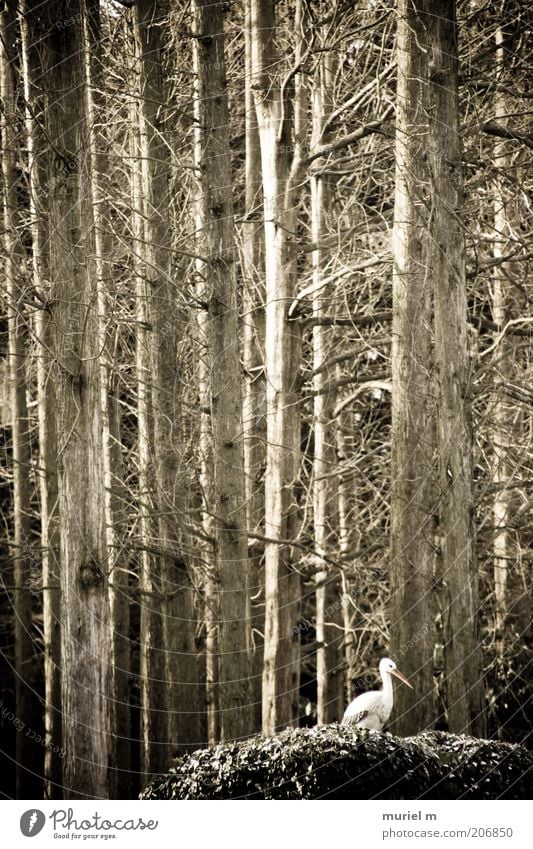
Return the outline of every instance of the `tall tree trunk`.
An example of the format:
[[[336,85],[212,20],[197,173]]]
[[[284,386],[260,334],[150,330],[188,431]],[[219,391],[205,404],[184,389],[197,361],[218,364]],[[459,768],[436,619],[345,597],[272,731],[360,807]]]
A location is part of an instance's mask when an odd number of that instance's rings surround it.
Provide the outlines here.
[[[503,659],[504,647],[504,632],[507,609],[507,584],[509,560],[511,556],[509,532],[511,509],[511,490],[505,485],[511,476],[508,460],[509,446],[512,442],[512,423],[506,398],[501,392],[493,409],[494,425],[492,439],[494,454],[492,474],[492,481],[496,486],[493,507],[494,541],[493,545],[494,561],[494,573],[496,642],[499,656]],[[506,141],[497,140],[494,145],[493,163],[497,171],[494,182],[494,239],[493,256],[497,260],[509,253],[509,226],[504,189],[504,175],[510,167]],[[492,303],[493,322],[498,326],[494,336],[499,337],[505,324],[511,317],[509,309],[508,283],[504,264],[495,264],[493,272]],[[512,343],[504,334],[497,348],[499,383],[503,384],[511,380],[512,353],[509,349]],[[505,66],[505,53],[502,28],[496,30],[496,82],[499,83]],[[495,119],[505,126],[506,99],[504,94],[497,89],[494,100]]]
[[[155,551],[157,536],[155,513],[155,474],[153,453],[153,415],[151,341],[150,336],[153,331],[150,323],[148,271],[152,263],[150,234],[146,232],[144,199],[150,196],[149,186],[145,184],[142,161],[146,143],[140,138],[144,128],[142,110],[142,83],[140,57],[136,51],[132,83],[133,95],[130,105],[133,262],[136,294],[136,357],[139,520],[140,558],[139,574],[140,618],[139,684],[140,688],[140,753],[141,781],[146,782],[151,774],[167,769],[170,754],[168,734],[168,693],[164,647],[163,592]]]
[[[125,799],[133,798],[139,790],[137,782],[138,776],[132,771],[132,751],[133,747],[131,713],[131,680],[132,676],[131,657],[129,555],[126,534],[126,508],[127,492],[125,484],[125,470],[121,442],[121,418],[116,383],[111,376],[108,383],[108,408],[110,477],[109,518],[112,524],[108,532],[108,543],[110,554],[110,598],[111,620],[113,624],[113,690],[115,702],[114,711],[114,732],[116,736],[116,761],[119,772],[115,784],[116,798]]]
[[[433,578],[433,404],[431,396],[432,272],[429,266],[430,250],[427,220],[429,212],[427,150],[427,24],[429,5],[421,0],[398,0],[397,65],[396,173],[393,242],[392,407],[391,560],[391,656],[401,655],[403,672],[414,682],[416,698],[408,688],[398,688],[392,730],[399,734],[415,733],[429,726],[433,719],[433,652],[432,623],[434,619]],[[420,631],[424,638],[415,641],[411,638]]]
[[[90,159],[90,192],[94,223],[94,257],[98,308],[97,312],[100,373],[100,394],[102,429],[102,458],[105,487],[105,522],[108,559],[110,617],[113,639],[113,665],[111,670],[113,694],[113,726],[116,737],[116,760],[120,772],[114,773],[111,790],[113,797],[130,798],[131,760],[129,685],[130,668],[129,635],[129,605],[127,573],[122,567],[122,553],[119,549],[120,503],[117,497],[119,477],[123,473],[118,436],[119,421],[115,401],[110,398],[110,386],[112,363],[108,302],[111,294],[109,290],[110,281],[106,271],[106,249],[110,240],[105,238],[104,197],[101,185],[104,163],[105,144],[98,130],[105,107],[103,100],[101,66],[102,56],[98,18],[89,11],[84,20],[86,101],[89,132],[88,142]]]
[[[252,0],[251,14],[253,85],[261,149],[264,209],[266,298],[265,365],[267,388],[267,449],[265,479],[265,639],[263,678],[263,733],[269,733],[297,723],[299,700],[300,633],[297,626],[300,610],[300,588],[298,575],[294,568],[295,553],[288,542],[297,532],[297,511],[294,488],[298,476],[300,456],[300,418],[298,382],[301,342],[299,326],[287,320],[288,308],[294,296],[297,276],[296,257],[297,189],[302,160],[302,140],[294,121],[301,121],[303,104],[290,98],[291,86],[283,86],[275,51],[275,5],[273,0]],[[296,29],[301,43],[302,7],[298,2],[296,14]]]
[[[218,628],[220,734],[222,740],[249,736],[253,731],[250,649],[248,545],[247,547],[241,385],[240,374],[235,265],[235,242],[229,136],[229,113],[225,74],[223,4],[199,0],[195,5],[196,16],[195,39],[201,141],[200,182],[202,193],[203,230],[200,241],[203,247],[207,285],[206,296],[209,327],[210,401],[213,442],[216,578],[215,594]]]
[[[444,649],[448,724],[450,731],[483,736],[485,731],[483,675],[478,616],[479,602],[472,492],[472,433],[470,406],[472,373],[468,355],[464,227],[462,217],[463,202],[462,147],[459,126],[457,26],[455,16],[455,0],[448,0],[440,4],[437,11],[432,3],[425,18],[428,33],[429,143],[428,148],[431,191],[429,225],[431,237],[430,265],[434,287],[435,359],[437,373],[439,513],[443,580],[448,605],[444,625]]]
[[[341,720],[344,711],[343,650],[343,637],[341,621],[340,575],[321,559],[332,546],[335,536],[332,486],[334,479],[335,449],[332,422],[332,399],[326,388],[331,378],[324,366],[327,355],[327,329],[318,322],[313,328],[313,389],[315,393],[313,403],[314,452],[313,469],[313,511],[314,547],[317,552],[316,599],[317,685],[317,717],[319,725]],[[320,319],[325,313],[324,303],[319,287],[326,270],[326,260],[322,243],[327,234],[326,219],[330,188],[327,177],[315,168],[311,178],[311,237],[315,248],[313,252],[313,282],[317,288],[313,300],[313,316]],[[313,128],[311,148],[315,149],[320,144],[327,109],[331,107],[331,89],[332,75],[331,56],[327,55],[320,61],[313,96]]]
[[[341,412],[338,417],[335,436],[336,452],[336,459],[339,469],[337,488],[337,516],[339,552],[343,563],[348,562],[346,557],[349,547],[349,483],[344,466],[347,458],[347,448],[345,436],[346,420],[346,412]],[[350,584],[346,569],[341,575],[342,587],[342,612],[343,638],[345,703],[349,703],[353,697],[353,679],[355,674],[356,656],[353,604],[350,591]],[[337,363],[335,373],[338,382],[342,375],[341,367]]]
[[[54,385],[50,377],[51,369],[52,323],[48,308],[48,244],[46,174],[47,143],[42,128],[44,98],[36,96],[39,75],[43,73],[46,61],[37,9],[41,4],[31,0],[21,4],[20,22],[21,26],[22,69],[24,84],[26,139],[28,155],[29,195],[32,247],[32,277],[34,289],[41,301],[42,308],[35,310],[34,319],[35,334],[39,344],[36,354],[36,374],[38,409],[40,509],[43,595],[44,670],[45,699],[44,704],[45,745],[44,754],[45,798],[61,799],[62,773],[61,663],[60,650],[60,583],[57,459],[55,423],[56,406]]]
[[[165,667],[168,707],[168,739],[172,747],[179,747],[180,752],[197,746],[200,740],[198,672],[195,644],[195,622],[192,585],[182,546],[183,529],[180,525],[187,503],[182,457],[178,440],[180,409],[180,384],[177,369],[177,343],[182,317],[177,305],[176,285],[171,276],[170,168],[165,111],[167,100],[164,77],[165,39],[168,35],[168,4],[142,0],[134,6],[133,19],[140,68],[141,98],[139,106],[141,125],[140,139],[142,160],[146,258],[145,273],[149,286],[150,360],[151,364],[155,486],[154,505],[157,518],[157,544],[162,551],[158,559],[163,594]]]
[[[218,695],[218,629],[216,604],[215,543],[216,533],[214,491],[213,449],[210,406],[209,317],[205,307],[208,297],[208,270],[200,251],[195,261],[196,285],[196,297],[201,308],[197,311],[198,349],[197,363],[198,402],[200,410],[199,433],[199,464],[200,512],[204,539],[198,540],[203,563],[202,577],[205,671],[205,696],[207,719],[207,739],[211,746],[220,740],[220,715]],[[195,86],[194,107],[194,156],[197,186],[195,200],[195,227],[197,233],[202,233],[204,225],[204,206],[202,186],[200,181],[204,144],[201,117],[199,51],[193,49],[193,62]]]
[[[13,502],[14,529],[13,552],[14,575],[15,691],[17,719],[22,725],[16,732],[16,798],[31,798],[41,793],[38,771],[35,767],[39,756],[35,750],[35,743],[26,731],[33,729],[38,710],[34,678],[32,608],[30,586],[33,564],[31,530],[31,438],[27,402],[27,354],[26,345],[28,316],[24,305],[27,295],[24,282],[25,260],[22,236],[23,219],[19,201],[20,187],[17,159],[19,152],[18,126],[20,117],[17,113],[18,59],[17,51],[18,29],[16,14],[11,4],[4,4],[0,22],[0,93],[2,101],[2,195],[5,260],[4,268],[8,306],[8,355],[12,424]]]
[[[91,184],[89,136],[85,94],[84,22],[87,14],[84,3],[58,0],[45,7],[49,26],[48,47],[52,56],[47,81],[49,96],[46,127],[52,150],[50,157],[49,192],[51,306],[54,325],[55,376],[57,409],[57,441],[60,505],[61,561],[61,633],[64,794],[66,798],[93,797],[108,798],[110,787],[110,769],[114,764],[110,711],[112,697],[110,669],[113,658],[109,616],[108,563],[105,527],[105,484],[102,457],[102,427],[96,275],[94,265],[94,225],[90,195],[85,188]],[[59,29],[54,22],[67,19],[70,25]]]
[[[260,143],[252,87],[251,0],[246,0],[245,7],[245,207],[242,231],[243,313],[243,359],[245,371],[245,385],[243,405],[244,451],[248,531],[259,530],[264,537],[264,493],[263,478],[266,459],[266,439],[264,353],[265,336],[264,241]],[[250,593],[254,600],[251,605],[254,724],[257,731],[261,728],[262,675],[264,645],[262,637],[264,630],[263,604],[264,596],[263,545],[255,539],[249,551],[251,572]]]

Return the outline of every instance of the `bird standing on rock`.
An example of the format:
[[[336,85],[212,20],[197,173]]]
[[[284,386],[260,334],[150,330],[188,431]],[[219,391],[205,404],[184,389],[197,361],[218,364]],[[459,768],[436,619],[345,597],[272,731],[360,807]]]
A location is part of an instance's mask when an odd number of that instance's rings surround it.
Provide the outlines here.
[[[379,670],[383,683],[383,688],[378,691],[370,691],[359,696],[352,701],[346,710],[341,724],[357,728],[381,731],[388,720],[393,708],[393,686],[391,676],[392,674],[412,689],[414,689],[407,679],[398,669],[394,661],[389,658],[382,658],[379,665]]]

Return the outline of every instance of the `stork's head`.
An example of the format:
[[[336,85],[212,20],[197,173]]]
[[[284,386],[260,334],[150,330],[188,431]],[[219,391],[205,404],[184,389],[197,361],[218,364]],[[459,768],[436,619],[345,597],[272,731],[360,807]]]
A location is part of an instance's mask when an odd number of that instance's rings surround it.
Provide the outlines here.
[[[382,658],[379,665],[379,670],[382,677],[386,674],[394,675],[396,677],[413,690],[412,686],[407,679],[398,669],[394,661],[389,658]]]

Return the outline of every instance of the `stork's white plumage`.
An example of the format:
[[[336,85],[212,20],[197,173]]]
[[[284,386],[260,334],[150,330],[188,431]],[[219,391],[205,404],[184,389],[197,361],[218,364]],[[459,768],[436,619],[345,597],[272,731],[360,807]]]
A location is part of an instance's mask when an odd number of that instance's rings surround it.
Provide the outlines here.
[[[412,685],[397,668],[396,664],[390,658],[382,658],[379,665],[379,670],[383,683],[382,690],[364,693],[353,700],[346,710],[342,721],[343,725],[372,730],[381,731],[388,720],[393,708],[393,686],[391,676],[392,674],[412,689]]]

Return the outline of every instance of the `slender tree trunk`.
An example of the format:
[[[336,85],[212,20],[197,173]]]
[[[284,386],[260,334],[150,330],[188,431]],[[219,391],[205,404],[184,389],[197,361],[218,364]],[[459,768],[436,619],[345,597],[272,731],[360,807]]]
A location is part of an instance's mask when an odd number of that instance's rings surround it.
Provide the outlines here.
[[[341,575],[342,587],[342,608],[345,704],[349,703],[353,697],[353,680],[355,673],[356,658],[355,653],[355,640],[353,608],[350,590],[350,584],[346,569]],[[349,547],[349,485],[342,467],[339,471],[337,489],[337,518],[339,542],[339,551],[343,563],[347,563],[345,556]],[[340,466],[346,461],[345,414],[341,412],[337,422],[335,439],[336,447],[336,462]],[[336,370],[336,380],[341,379],[341,368],[337,363]]]
[[[45,6],[49,26],[48,45],[52,57],[47,82],[49,94],[46,129],[52,150],[50,157],[49,194],[51,306],[54,328],[55,375],[57,412],[57,441],[60,505],[61,561],[61,637],[64,794],[66,798],[93,797],[108,798],[110,789],[110,769],[114,763],[110,708],[112,697],[110,669],[113,660],[108,587],[108,562],[105,527],[105,483],[102,453],[101,374],[99,359],[98,298],[94,260],[94,224],[90,194],[91,168],[86,98],[84,25],[87,14],[84,3],[58,0]],[[69,26],[59,29],[54,24],[61,20],[69,20]]]
[[[504,483],[512,476],[507,457],[509,448],[513,441],[512,422],[505,396],[500,395],[493,409],[494,423],[492,441],[494,452],[492,481],[497,485],[493,505],[494,544],[494,580],[496,615],[495,619],[498,654],[503,659],[504,647],[504,632],[507,609],[507,587],[509,559],[511,555],[509,532],[511,509],[511,491]],[[496,260],[509,253],[508,237],[509,233],[503,176],[510,166],[507,150],[508,141],[496,141],[494,145],[494,166],[498,170],[494,182],[494,240],[493,255]],[[509,317],[508,283],[504,265],[496,264],[493,273],[492,302],[493,320],[497,326],[494,336],[499,337]],[[512,356],[509,348],[512,342],[504,335],[497,348],[499,383],[504,384],[511,379]],[[502,29],[498,28],[496,35],[496,79],[499,83],[505,65],[505,54]],[[495,116],[498,123],[505,125],[506,99],[503,93],[497,91],[494,101]]]
[[[270,733],[297,722],[299,702],[300,631],[297,626],[300,610],[300,589],[298,576],[294,568],[295,551],[288,544],[276,542],[297,533],[297,506],[294,500],[294,487],[298,476],[300,455],[300,415],[297,379],[300,359],[301,340],[298,325],[287,320],[288,308],[294,296],[297,276],[296,259],[297,187],[301,168],[303,139],[296,126],[303,114],[303,90],[299,81],[300,102],[292,100],[288,93],[291,87],[283,87],[274,48],[275,30],[275,13],[273,0],[252,0],[251,15],[253,83],[261,150],[264,208],[266,295],[265,364],[267,387],[267,449],[265,479],[265,534],[268,540],[265,545],[265,643],[263,677],[263,733]],[[302,8],[298,2],[296,17],[296,29],[301,40]]]
[[[265,334],[264,306],[265,300],[264,277],[264,241],[260,143],[252,87],[251,0],[246,0],[245,10],[245,209],[242,230],[243,312],[243,359],[246,376],[243,406],[244,452],[246,490],[247,523],[249,531],[258,530],[264,535],[264,493],[263,478],[266,459],[266,439],[264,354]],[[262,636],[264,632],[264,572],[262,566],[264,547],[256,540],[250,548],[251,582],[250,592],[256,603],[251,605],[253,684],[254,724],[256,731],[261,729],[262,675],[264,646]]]
[[[317,323],[313,328],[313,364],[315,372],[313,379],[314,399],[313,404],[314,436],[313,485],[313,512],[314,546],[317,553],[316,598],[317,684],[317,716],[319,725],[341,720],[344,711],[343,650],[343,635],[341,622],[340,575],[320,559],[332,546],[335,537],[332,483],[335,460],[334,434],[331,422],[332,400],[325,388],[330,380],[329,372],[323,368],[327,353],[327,328]],[[317,283],[317,291],[313,298],[313,316],[320,318],[325,314],[324,302],[318,289],[320,281],[325,274],[326,258],[321,244],[327,233],[326,221],[329,189],[328,179],[323,174],[313,173],[311,179],[311,238],[316,247],[313,253],[313,283]],[[331,56],[326,55],[319,64],[313,97],[313,130],[311,148],[315,149],[321,141],[326,111],[331,105],[330,91],[332,71]]]
[[[117,498],[119,479],[123,472],[119,445],[119,422],[115,401],[110,399],[110,386],[112,363],[108,302],[111,294],[109,290],[110,281],[105,272],[109,239],[105,238],[105,203],[101,185],[104,163],[104,141],[97,129],[106,110],[102,95],[101,50],[98,18],[90,9],[84,21],[86,99],[89,133],[88,141],[90,157],[90,190],[94,222],[94,256],[98,310],[98,329],[102,430],[102,458],[105,486],[105,521],[109,576],[109,598],[113,645],[113,665],[111,670],[113,691],[113,726],[116,737],[116,756],[119,772],[114,774],[111,791],[113,798],[131,798],[131,736],[129,690],[130,667],[129,636],[129,605],[127,573],[122,568],[122,553],[119,549],[119,541],[122,509]]]
[[[45,700],[44,707],[45,742],[44,761],[45,798],[61,799],[62,768],[61,669],[60,644],[60,582],[57,459],[55,424],[56,405],[54,385],[50,378],[51,368],[52,324],[47,305],[49,293],[46,282],[48,278],[48,221],[46,182],[46,140],[42,130],[44,100],[36,96],[39,75],[43,72],[45,49],[41,43],[42,35],[34,0],[29,0],[21,5],[20,18],[21,30],[22,68],[24,83],[26,138],[28,157],[29,195],[32,247],[32,278],[34,287],[44,308],[35,310],[34,317],[35,334],[39,344],[36,354],[36,374],[38,409],[40,509],[43,595],[44,667]]]
[[[199,252],[195,263],[197,300],[202,306],[197,312],[198,349],[197,366],[198,400],[200,411],[199,434],[199,480],[201,507],[201,520],[204,537],[199,543],[203,563],[202,576],[203,608],[205,643],[205,697],[207,717],[207,739],[211,746],[220,740],[220,714],[218,696],[218,631],[216,601],[216,582],[214,550],[216,534],[214,492],[213,482],[214,476],[210,403],[209,318],[205,305],[208,297],[208,269]],[[204,146],[201,117],[199,51],[193,49],[193,62],[195,85],[194,110],[194,156],[197,185],[195,200],[195,228],[201,234],[204,226],[203,194],[200,179]]]
[[[151,337],[152,330],[149,306],[148,270],[152,263],[150,238],[146,231],[144,199],[149,196],[149,186],[145,185],[142,164],[143,152],[147,144],[140,139],[144,128],[141,103],[142,88],[139,56],[137,52],[133,76],[133,98],[130,104],[132,159],[131,166],[133,261],[136,292],[136,320],[137,324],[136,347],[138,461],[140,564],[139,581],[140,603],[140,655],[139,662],[140,694],[141,780],[145,783],[151,774],[167,769],[170,752],[168,734],[168,693],[164,647],[163,590],[154,549],[157,539],[154,498],[155,488],[154,458],[152,453],[153,439],[153,419]]]
[[[118,774],[116,782],[116,798],[125,799],[133,798],[138,791],[137,777],[132,770],[131,675],[130,586],[129,576],[130,562],[126,533],[126,504],[125,470],[121,442],[121,424],[120,407],[113,379],[108,384],[108,404],[110,477],[109,481],[110,491],[109,516],[112,526],[108,533],[111,569],[110,603],[113,628],[113,683],[115,704],[114,711],[114,732],[116,736]]]
[[[242,407],[237,316],[235,260],[235,242],[229,137],[229,113],[225,77],[223,4],[200,0],[195,5],[196,28],[194,45],[197,56],[199,110],[202,156],[200,163],[200,182],[202,193],[203,231],[201,235],[208,284],[206,295],[209,324],[210,370],[210,400],[213,443],[215,531],[216,537],[216,603],[219,643],[219,670],[218,689],[221,740],[249,736],[253,731],[249,612],[249,573],[246,526]]]
[[[19,799],[40,795],[41,788],[36,764],[40,755],[26,729],[33,729],[38,712],[34,677],[32,607],[30,587],[33,565],[31,527],[31,438],[27,402],[27,312],[23,305],[27,296],[24,281],[25,253],[22,240],[23,221],[19,201],[20,186],[17,159],[19,152],[18,126],[20,117],[17,113],[17,48],[18,28],[15,10],[7,3],[1,13],[0,63],[0,93],[2,101],[2,195],[5,262],[4,268],[8,306],[8,354],[12,423],[13,501],[14,530],[13,549],[14,578],[15,690],[17,720],[22,724],[16,734],[16,792]]]
[[[145,215],[145,272],[149,285],[150,360],[151,364],[155,486],[154,505],[157,517],[157,539],[162,552],[158,560],[162,579],[164,620],[165,670],[168,705],[168,739],[180,752],[197,746],[200,740],[198,673],[195,643],[195,621],[192,583],[182,550],[183,530],[180,526],[186,504],[186,489],[178,439],[180,411],[180,385],[177,370],[177,343],[181,314],[178,308],[174,281],[171,277],[170,169],[165,112],[167,97],[164,78],[165,38],[168,33],[168,5],[150,0],[142,0],[134,6],[133,19],[140,66],[141,92],[140,110],[141,128],[140,138],[143,176],[143,196]]]
[[[457,26],[454,0],[440,3],[438,11],[431,3],[426,19],[429,42],[429,154],[431,198],[430,224],[431,242],[430,264],[434,284],[435,358],[437,375],[439,503],[443,580],[448,603],[444,633],[444,647],[448,724],[450,731],[483,736],[485,731],[483,674],[479,628],[479,600],[472,493],[472,433],[470,403],[472,374],[468,354],[464,227],[462,217],[463,200],[462,147],[459,126]]]
[[[429,211],[427,152],[427,38],[426,31],[429,6],[420,0],[398,0],[397,60],[396,181],[393,238],[392,412],[391,557],[391,656],[402,655],[402,670],[413,681],[416,696],[407,688],[397,688],[392,731],[399,734],[415,733],[431,725],[433,718],[433,652],[432,623],[434,619],[433,578],[433,402],[431,397],[432,275],[429,264],[430,250],[427,223]],[[416,641],[412,639],[421,630],[424,637]]]

